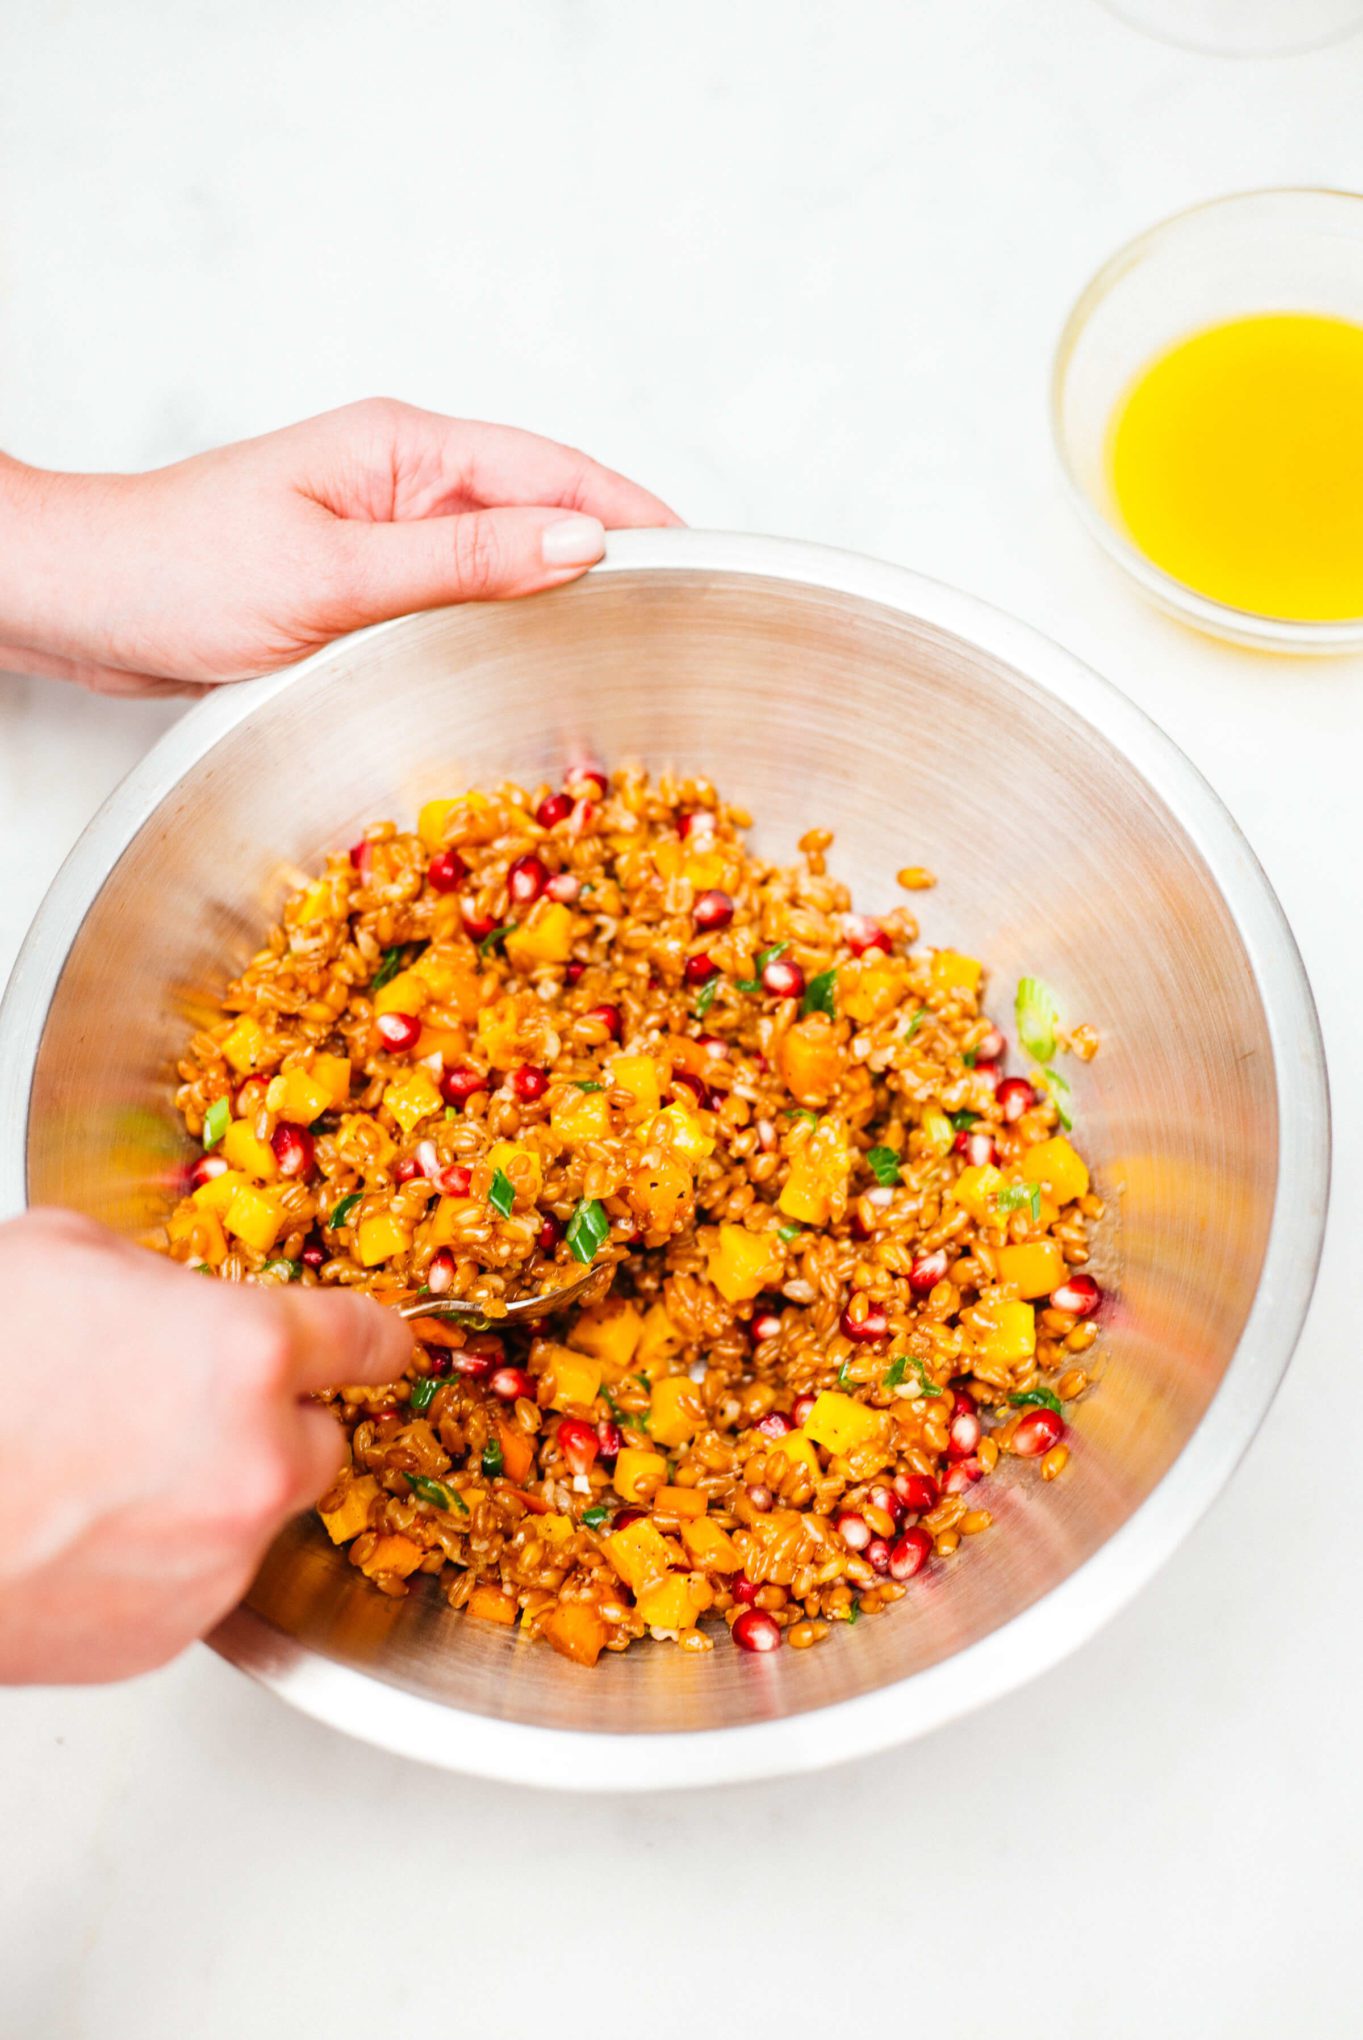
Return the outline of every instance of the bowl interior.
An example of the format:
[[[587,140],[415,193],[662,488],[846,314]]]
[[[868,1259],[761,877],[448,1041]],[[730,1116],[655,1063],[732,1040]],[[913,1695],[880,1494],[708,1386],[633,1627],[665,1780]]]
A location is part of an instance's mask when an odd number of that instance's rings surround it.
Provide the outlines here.
[[[409,817],[422,798],[488,779],[553,780],[573,749],[709,775],[751,810],[760,847],[785,854],[812,822],[837,830],[833,861],[868,911],[891,904],[899,866],[926,863],[941,881],[921,902],[925,939],[959,945],[988,960],[990,1009],[1010,1034],[1015,979],[1037,973],[1053,984],[1067,1020],[1093,1022],[1105,1044],[1094,1064],[1073,1069],[1078,1134],[1110,1206],[1095,1267],[1113,1292],[1101,1339],[1102,1389],[1077,1409],[1072,1466],[1053,1487],[1006,1469],[988,1483],[995,1527],[950,1564],[934,1566],[897,1609],[808,1651],[753,1660],[723,1645],[705,1657],[648,1644],[587,1674],[515,1634],[453,1616],[434,1591],[386,1601],[362,1581],[309,1518],[280,1537],[248,1605],[304,1650],[450,1707],[508,1722],[594,1731],[704,1730],[793,1716],[909,1679],[992,1635],[1085,1564],[1143,1505],[1193,1436],[1232,1363],[1261,1276],[1280,1160],[1279,1078],[1253,934],[1238,924],[1198,844],[1134,762],[1051,687],[912,606],[761,572],[684,565],[598,573],[572,589],[529,603],[433,613],[370,633],[197,714],[174,735],[190,761],[139,824],[81,921],[48,1009],[33,1074],[26,1158],[30,1200],[72,1203],[136,1235],[163,1214],[185,1155],[170,1101],[172,1063],[208,996],[253,949],[292,876],[378,816]],[[1257,1415],[1286,1354],[1240,1357]]]

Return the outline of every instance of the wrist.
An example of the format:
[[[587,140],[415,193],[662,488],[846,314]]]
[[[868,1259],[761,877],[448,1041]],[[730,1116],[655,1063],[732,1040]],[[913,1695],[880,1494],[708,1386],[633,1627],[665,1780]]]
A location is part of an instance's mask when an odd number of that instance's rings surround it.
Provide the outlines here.
[[[135,477],[69,474],[36,469],[0,454],[0,644],[65,659],[96,660],[104,656],[109,619],[118,613],[117,589],[113,584],[111,538],[124,494]]]

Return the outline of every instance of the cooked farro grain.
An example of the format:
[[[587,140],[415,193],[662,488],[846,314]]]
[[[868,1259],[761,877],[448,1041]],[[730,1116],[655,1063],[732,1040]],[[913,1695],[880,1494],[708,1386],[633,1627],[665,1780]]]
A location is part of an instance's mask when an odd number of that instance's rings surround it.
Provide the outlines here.
[[[440,1573],[450,1604],[478,1620],[520,1626],[585,1664],[650,1632],[706,1649],[703,1617],[724,1617],[748,1649],[807,1644],[911,1591],[903,1583],[993,1520],[964,1498],[1007,1457],[1035,1457],[1051,1479],[1067,1457],[1060,1397],[1084,1392],[1098,1289],[1080,1269],[1098,1204],[1079,1154],[1057,1129],[1056,1081],[1002,1080],[1003,1036],[982,1008],[979,962],[922,946],[906,906],[870,920],[825,868],[831,833],[809,829],[794,868],[762,864],[743,845],[746,818],[704,782],[581,772],[558,792],[504,786],[423,807],[415,834],[381,823],[306,883],[180,1065],[179,1109],[205,1150],[168,1225],[168,1252],[232,1281],[351,1285],[391,1303],[428,1293],[477,1299],[489,1313],[594,1261],[615,1278],[608,1300],[555,1321],[552,1336],[474,1334],[434,1318],[416,1319],[410,1372],[390,1387],[336,1392],[352,1462],[320,1508],[328,1533],[382,1592],[400,1596],[417,1572]]]

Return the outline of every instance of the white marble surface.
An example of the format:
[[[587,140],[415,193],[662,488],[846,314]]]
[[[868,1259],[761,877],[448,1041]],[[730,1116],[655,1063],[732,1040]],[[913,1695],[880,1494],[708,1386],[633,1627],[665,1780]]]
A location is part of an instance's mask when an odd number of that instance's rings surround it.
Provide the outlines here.
[[[1276,664],[1216,648],[1155,617],[1088,546],[1062,501],[1044,419],[1048,354],[1068,301],[1098,261],[1136,228],[1197,197],[1269,182],[1358,183],[1363,40],[1276,63],[1208,60],[1141,39],[1091,0],[742,0],[366,5],[360,0],[193,0],[179,8],[66,0],[0,22],[0,445],[51,465],[149,464],[373,390],[556,431],[641,476],[697,523],[791,533],[885,554],[979,590],[1058,636],[1133,694],[1196,759],[1248,829],[1299,933],[1332,1051],[1339,1147],[1332,1246],[1296,1367],[1234,1486],[1160,1581],[1086,1652],[1013,1700],[903,1753],[786,1785],[636,1802],[537,1797],[390,1761],[300,1720],[203,1652],[123,1690],[0,1695],[0,2030],[8,2040],[274,2040],[302,2032],[693,2035],[697,2030],[1126,2036],[1354,2035],[1362,1814],[1356,1507],[1346,1443],[1359,1343],[1348,1225],[1360,1202],[1358,767],[1363,754],[1363,662]],[[0,678],[0,974],[78,828],[172,712],[82,699],[42,683]],[[551,1922],[532,1943],[519,1919],[526,1903]]]

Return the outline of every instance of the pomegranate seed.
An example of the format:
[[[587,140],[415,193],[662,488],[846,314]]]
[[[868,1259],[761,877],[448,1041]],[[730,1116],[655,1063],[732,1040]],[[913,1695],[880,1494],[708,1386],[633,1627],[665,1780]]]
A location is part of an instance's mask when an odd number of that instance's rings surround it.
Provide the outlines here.
[[[866,1342],[880,1339],[888,1335],[888,1320],[884,1309],[878,1305],[869,1305],[863,1317],[853,1318],[850,1304],[842,1313],[839,1325],[843,1335],[853,1340]]]
[[[672,1082],[674,1088],[681,1087],[693,1096],[698,1106],[705,1111],[713,1108],[713,1098],[711,1092],[701,1079],[689,1072],[679,1071],[673,1073]]]
[[[795,1427],[790,1416],[778,1410],[773,1410],[759,1420],[754,1428],[763,1435],[772,1439],[778,1439],[790,1433]]]
[[[571,789],[583,790],[590,787],[599,798],[604,798],[609,790],[609,782],[604,772],[595,767],[574,767],[565,776],[565,783]]]
[[[872,1537],[864,1549],[864,1555],[868,1563],[879,1573],[888,1573],[890,1565],[890,1546],[887,1540],[881,1537]]]
[[[550,874],[542,859],[531,852],[515,859],[509,867],[507,877],[508,893],[512,902],[521,906],[528,906],[538,900],[549,881]]]
[[[302,1250],[301,1259],[305,1267],[315,1271],[323,1266],[327,1258],[326,1250],[319,1242],[309,1241]]]
[[[197,1189],[226,1172],[229,1166],[225,1158],[218,1154],[207,1154],[200,1158],[189,1174],[188,1181],[191,1189]]]
[[[985,1167],[996,1161],[996,1151],[993,1140],[988,1133],[963,1130],[957,1134],[954,1144],[955,1151],[964,1154],[971,1167]]]
[[[486,1381],[493,1371],[493,1359],[488,1355],[465,1350],[448,1355],[450,1363],[454,1370],[469,1379],[480,1381]]]
[[[434,1179],[442,1194],[451,1197],[465,1197],[470,1193],[472,1176],[471,1168],[466,1165],[450,1164],[439,1170]]]
[[[594,1424],[572,1417],[564,1417],[559,1425],[557,1435],[558,1445],[570,1469],[576,1474],[586,1474],[596,1459],[600,1446],[599,1434]]]
[[[1031,1409],[1025,1414],[1012,1433],[1011,1448],[1015,1454],[1024,1457],[1039,1457],[1051,1449],[1064,1435],[1066,1428],[1063,1418],[1054,1411],[1044,1406]]]
[[[722,1059],[727,1057],[729,1050],[729,1044],[719,1037],[707,1034],[696,1038],[696,1045],[704,1049],[708,1057]]]
[[[773,997],[782,998],[801,998],[807,986],[804,972],[798,964],[778,958],[767,964],[762,973],[762,984],[765,991]]]
[[[708,810],[682,812],[677,819],[677,832],[684,841],[694,835],[698,838],[704,835],[713,834],[715,827],[715,816]]]
[[[607,1460],[614,1459],[623,1448],[623,1435],[619,1426],[612,1420],[608,1419],[600,1421],[596,1428],[600,1456]]]
[[[892,1578],[903,1581],[914,1577],[933,1554],[933,1541],[926,1530],[916,1527],[907,1532],[890,1549],[888,1569]]]
[[[940,1249],[915,1257],[911,1265],[908,1278],[910,1287],[915,1295],[926,1296],[946,1276],[949,1264],[949,1257],[946,1249]]]
[[[550,830],[570,815],[574,804],[572,797],[562,791],[546,797],[535,810],[535,818],[539,825],[546,830]]]
[[[489,1385],[493,1393],[502,1399],[510,1401],[523,1398],[532,1401],[536,1400],[536,1385],[533,1377],[524,1369],[516,1366],[505,1365],[499,1367],[490,1375]]]
[[[537,1237],[537,1243],[542,1253],[552,1253],[565,1236],[565,1226],[551,1214],[547,1214],[544,1218]]]
[[[875,1485],[868,1492],[868,1502],[896,1519],[903,1513],[903,1505],[898,1496],[892,1489],[883,1485]]]
[[[275,1129],[270,1143],[280,1174],[287,1178],[307,1177],[313,1170],[316,1143],[306,1128],[287,1122],[280,1122]]]
[[[733,920],[734,902],[731,896],[721,889],[710,889],[700,893],[694,901],[692,912],[693,925],[700,931],[717,931],[728,927]]]
[[[438,1153],[433,1139],[427,1138],[418,1143],[414,1153],[420,1174],[426,1178],[434,1180],[439,1175],[440,1165]]]
[[[976,1071],[985,1063],[996,1063],[1002,1060],[1006,1051],[1006,1042],[1002,1033],[996,1028],[992,1028],[976,1046]]]
[[[1081,1319],[1089,1317],[1096,1313],[1102,1301],[1102,1292],[1096,1281],[1086,1273],[1074,1273],[1051,1294],[1050,1303],[1054,1308],[1070,1313]]]
[[[1007,1078],[997,1086],[995,1095],[1006,1123],[1015,1123],[1035,1104],[1035,1093],[1031,1084],[1021,1077]]]
[[[443,1295],[451,1288],[455,1272],[454,1257],[448,1248],[440,1247],[428,1266],[426,1280],[428,1288],[433,1295]]]
[[[730,1591],[736,1600],[749,1605],[754,1604],[760,1586],[749,1581],[745,1576],[740,1574],[734,1577],[730,1583]]]
[[[998,1083],[1002,1073],[998,1064],[991,1061],[977,1062],[974,1066],[975,1075],[991,1079],[997,1092]]]
[[[836,1517],[834,1527],[850,1550],[864,1552],[871,1541],[872,1533],[863,1516],[856,1511],[846,1511]]]
[[[566,985],[571,987],[579,982],[586,969],[585,963],[577,960],[571,960],[564,966],[564,980]]]
[[[760,1344],[779,1335],[782,1327],[781,1316],[774,1310],[756,1311],[751,1319],[749,1328],[751,1340],[755,1344]]]
[[[430,860],[427,870],[427,877],[434,890],[441,893],[452,893],[461,887],[468,876],[469,868],[461,856],[453,849],[445,849],[435,854]]]
[[[617,1043],[621,1041],[623,1032],[623,1019],[620,1008],[614,1004],[604,1004],[589,1010],[583,1017],[604,1027],[609,1037]]]
[[[549,1080],[547,1072],[540,1067],[527,1064],[520,1066],[512,1075],[512,1086],[518,1099],[526,1103],[534,1102],[543,1096],[548,1087]]]
[[[414,1156],[404,1158],[395,1164],[392,1172],[395,1183],[402,1184],[424,1175],[419,1161]]]
[[[488,1087],[487,1075],[467,1064],[460,1064],[444,1071],[439,1086],[443,1098],[448,1105],[461,1105],[478,1092],[485,1091]]]
[[[461,917],[465,931],[473,941],[480,942],[495,930],[497,924],[493,916],[477,913],[466,900],[461,905]]]
[[[974,1455],[958,1459],[948,1470],[943,1481],[943,1492],[950,1496],[957,1496],[967,1491],[970,1486],[982,1478],[984,1470],[980,1461]]]
[[[437,1378],[443,1378],[449,1375],[453,1368],[454,1357],[448,1350],[425,1348],[428,1373]]]
[[[854,1238],[860,1242],[869,1241],[873,1236],[873,1229],[863,1221],[858,1211],[854,1208],[850,1216],[850,1229]]]
[[[948,1431],[948,1453],[952,1459],[965,1459],[976,1451],[982,1433],[982,1426],[973,1400],[965,1391],[957,1391]]]
[[[368,882],[373,846],[368,839],[362,839],[350,847],[348,855],[352,866],[360,876],[362,883]]]
[[[547,896],[560,903],[571,903],[576,901],[581,891],[581,883],[574,873],[561,872],[551,877],[546,888]]]
[[[894,1483],[895,1492],[905,1513],[924,1514],[936,1506],[939,1490],[936,1482],[930,1475],[901,1472],[895,1476]]]
[[[684,982],[689,986],[703,985],[718,974],[718,967],[707,953],[701,952],[688,957],[683,974]]]
[[[807,1393],[797,1397],[792,1407],[792,1417],[797,1428],[802,1427],[813,1408],[816,1400],[814,1395]]]
[[[775,1149],[777,1142],[776,1128],[770,1120],[760,1119],[755,1122],[759,1145],[764,1152],[770,1152]]]
[[[872,950],[891,951],[891,940],[887,932],[871,917],[860,915],[848,915],[844,922],[844,936],[854,955],[860,956]]]
[[[397,1053],[405,1052],[415,1046],[421,1035],[421,1022],[417,1017],[397,1011],[390,1011],[378,1015],[376,1023],[377,1030],[385,1046]]]
[[[756,1607],[749,1607],[736,1617],[731,1627],[731,1633],[736,1644],[749,1652],[764,1653],[776,1650],[782,1643],[781,1629],[770,1614]]]

